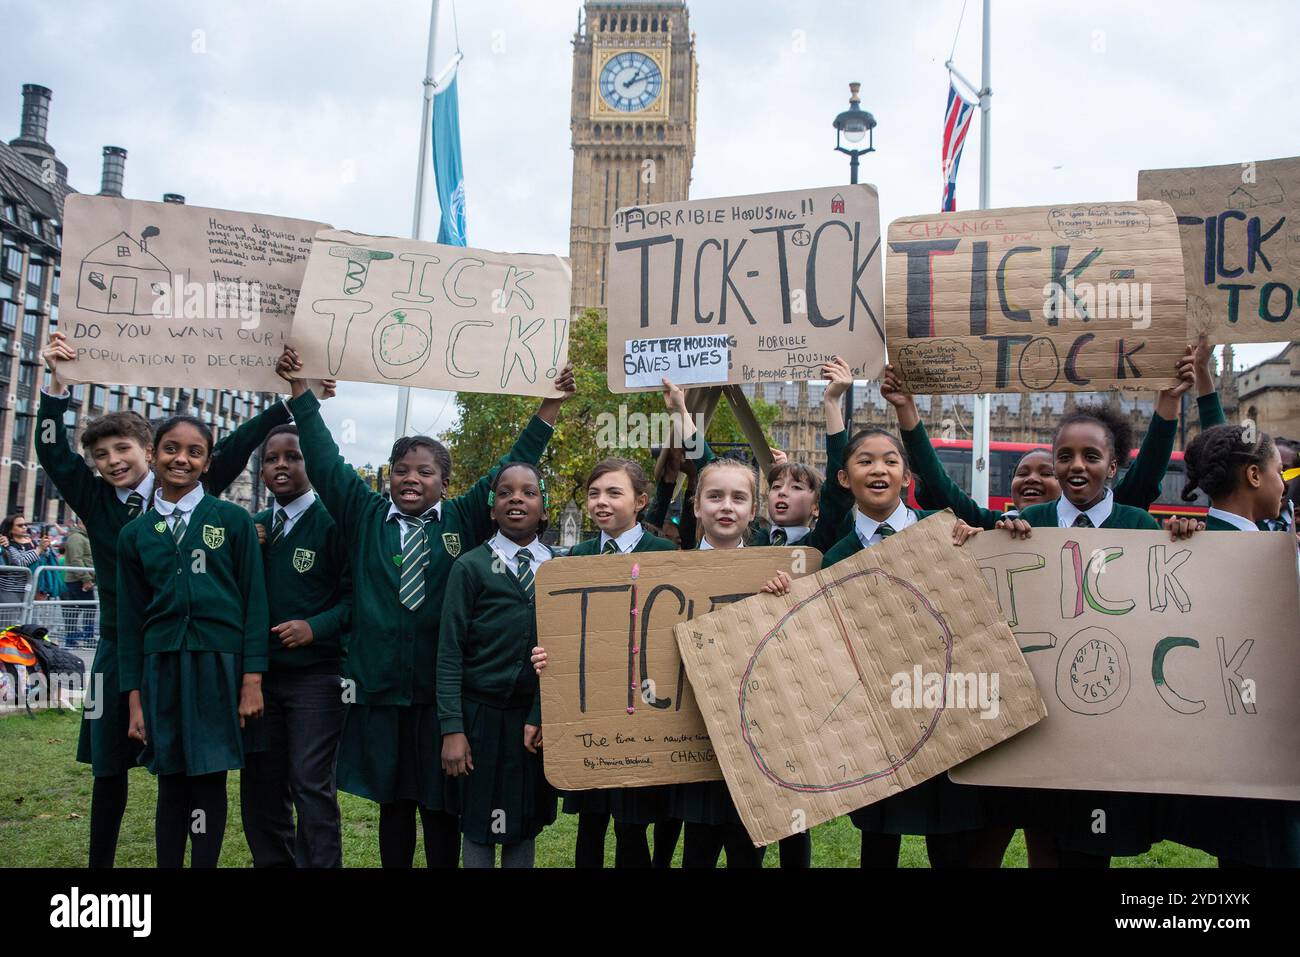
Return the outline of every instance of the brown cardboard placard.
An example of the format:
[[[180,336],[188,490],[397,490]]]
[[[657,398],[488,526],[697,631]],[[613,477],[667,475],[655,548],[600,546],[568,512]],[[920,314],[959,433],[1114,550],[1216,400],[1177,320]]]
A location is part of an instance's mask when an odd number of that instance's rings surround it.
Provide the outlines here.
[[[608,261],[608,379],[610,391],[621,393],[657,388],[664,375],[680,385],[715,385],[818,379],[821,365],[838,354],[859,379],[877,378],[885,360],[878,195],[874,186],[863,184],[735,197],[726,197],[619,209],[612,225]]]
[[[942,512],[829,568],[795,582],[788,596],[760,595],[675,627],[677,641],[734,802],[754,843],[762,846],[920,783],[1038,722],[1046,713],[1028,668],[968,549],[951,546],[952,514]]]
[[[1178,215],[1183,249],[1189,331],[1192,336],[1205,331],[1213,343],[1285,342],[1300,337],[1300,244],[1300,157],[1213,166],[1139,171],[1138,198],[1166,201]]]
[[[1198,533],[1189,541],[1171,542],[1165,532],[1035,528],[1029,540],[1014,541],[1002,533],[979,535],[970,549],[997,595],[1049,706],[1051,715],[1036,727],[952,771],[953,780],[969,784],[1300,799],[1300,640],[1295,629],[1300,613],[1295,540],[1291,535]]]
[[[551,382],[567,362],[571,278],[567,260],[554,255],[510,254],[389,237],[370,236],[339,230],[323,230],[315,237],[292,330],[292,341],[303,363],[302,375],[456,391],[539,396],[557,395]]]
[[[704,722],[682,665],[671,627],[677,623],[753,594],[780,569],[795,574],[820,567],[821,555],[815,548],[761,548],[720,551],[649,552],[618,555],[561,558],[542,564],[536,580],[538,641],[548,651],[548,663],[541,676],[542,715],[545,732],[544,764],[547,779],[560,790],[653,785],[720,779],[721,773]]]
[[[907,217],[891,222],[888,232],[886,319],[891,361],[913,393],[921,394],[1103,390],[1117,387],[1162,389],[1175,384],[1175,365],[1187,343],[1181,245],[1172,208],[1160,202],[1125,202],[976,210]]]
[[[324,223],[187,205],[72,194],[66,199],[59,325],[78,358],[59,366],[60,376],[71,381],[171,387],[188,387],[287,392],[286,383],[274,371],[286,343],[313,236]]]

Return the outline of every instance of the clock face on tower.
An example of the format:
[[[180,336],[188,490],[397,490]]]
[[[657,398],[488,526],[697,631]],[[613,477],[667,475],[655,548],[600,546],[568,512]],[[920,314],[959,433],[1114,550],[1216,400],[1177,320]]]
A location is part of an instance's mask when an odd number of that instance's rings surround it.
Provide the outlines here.
[[[631,113],[646,110],[659,98],[664,78],[655,60],[643,53],[632,51],[625,51],[614,56],[606,62],[601,70],[598,81],[600,95],[609,107],[618,111]]]

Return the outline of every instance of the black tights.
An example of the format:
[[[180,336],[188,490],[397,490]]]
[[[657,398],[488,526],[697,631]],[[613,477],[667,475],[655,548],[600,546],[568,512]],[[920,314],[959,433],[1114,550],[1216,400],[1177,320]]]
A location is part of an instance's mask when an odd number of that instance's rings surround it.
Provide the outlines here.
[[[175,775],[159,775],[155,830],[157,864],[159,868],[183,868],[187,839],[191,845],[191,868],[216,868],[220,854],[227,820],[226,771],[197,776]]]
[[[647,825],[614,823],[616,841],[615,868],[622,869],[647,868],[670,869],[682,826],[679,820],[668,820],[654,823],[654,851],[651,855],[646,835]],[[578,814],[578,829],[575,847],[575,868],[601,868],[604,864],[604,846],[610,817],[608,813],[588,813]]]
[[[985,867],[1000,868],[1002,858],[1013,834],[1013,829],[1001,827],[987,827],[965,831],[926,835],[927,857],[932,868]],[[901,835],[862,831],[861,836],[860,867],[865,868],[897,868],[901,844]]]
[[[716,867],[721,851],[726,850],[728,868],[761,868],[766,848],[755,848],[744,827],[738,824],[726,825],[706,825],[687,823],[685,827],[685,837],[682,869],[711,869]]]
[[[451,815],[419,806],[413,800],[400,800],[395,802],[380,804],[379,838],[381,865],[385,868],[408,869],[413,868],[416,840],[416,815],[417,807],[424,834],[426,864],[428,868],[456,868],[460,852],[460,836],[457,818]]]
[[[128,792],[128,775],[123,773],[118,775],[95,777],[93,783],[90,816],[90,835],[89,868],[113,868],[122,820],[126,808]]]

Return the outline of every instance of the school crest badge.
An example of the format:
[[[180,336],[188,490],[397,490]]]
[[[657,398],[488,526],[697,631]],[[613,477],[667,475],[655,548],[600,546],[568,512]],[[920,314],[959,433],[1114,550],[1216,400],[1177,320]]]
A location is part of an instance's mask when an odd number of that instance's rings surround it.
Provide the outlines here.
[[[154,525],[156,532],[162,533],[167,530],[167,526],[165,520],[161,520]]]
[[[300,573],[304,573],[311,569],[314,563],[315,553],[313,550],[298,548],[294,550],[293,561],[293,568]]]
[[[204,543],[211,549],[217,549],[221,547],[225,540],[225,531],[224,527],[220,527],[205,525],[203,527],[202,536]]]
[[[461,541],[458,533],[448,532],[442,534],[442,540],[447,554],[454,558],[460,554],[461,548]]]

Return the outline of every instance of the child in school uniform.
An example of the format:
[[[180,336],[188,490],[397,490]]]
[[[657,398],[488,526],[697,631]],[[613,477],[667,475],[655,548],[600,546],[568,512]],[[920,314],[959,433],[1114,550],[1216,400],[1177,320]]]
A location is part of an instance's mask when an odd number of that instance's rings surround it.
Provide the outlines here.
[[[667,786],[632,788],[590,789],[565,793],[563,811],[578,814],[578,831],[575,849],[575,867],[603,868],[605,839],[611,817],[614,821],[616,845],[615,868],[669,867],[679,831],[667,818]],[[589,514],[600,530],[599,536],[577,544],[568,552],[570,557],[678,550],[675,544],[648,532],[638,520],[647,507],[649,483],[641,466],[625,458],[606,458],[595,466],[586,483],[586,506]],[[538,674],[546,667],[546,651],[540,645],[532,650],[532,662]],[[646,837],[646,828],[654,824],[655,845],[653,860]]]
[[[553,555],[539,537],[546,527],[547,496],[541,472],[529,462],[505,465],[494,478],[488,502],[497,533],[452,565],[441,615],[437,672],[438,717],[442,732],[441,761],[449,781],[449,808],[459,814],[465,868],[492,868],[495,864],[495,845],[500,844],[502,868],[531,868],[535,861],[535,837],[556,818],[556,793],[544,777],[541,752],[542,736],[539,682],[528,656],[536,644],[535,576],[538,568]]]
[[[77,761],[91,765],[94,781],[91,800],[89,867],[112,867],[128,792],[128,770],[136,765],[141,746],[128,736],[129,714],[118,671],[117,570],[117,537],[125,525],[144,510],[154,495],[155,479],[150,467],[154,438],[147,420],[133,412],[113,412],[88,422],[81,437],[81,449],[91,457],[93,468],[71,448],[64,419],[71,396],[58,374],[58,363],[75,358],[62,333],[52,332],[42,354],[51,377],[42,393],[36,419],[41,425],[34,444],[38,461],[71,509],[81,517],[90,541],[100,605],[99,639],[91,669],[89,691],[94,703],[83,716],[77,750]],[[211,495],[220,495],[243,471],[251,454],[272,428],[289,421],[288,408],[279,401],[215,444],[203,483]]]
[[[897,868],[902,834],[924,834],[932,866],[955,866],[967,863],[972,855],[971,847],[986,823],[978,788],[962,788],[941,774],[891,797],[851,812],[850,818],[861,834],[860,866]],[[934,512],[912,510],[903,499],[912,476],[903,442],[883,429],[870,428],[857,432],[847,443],[843,468],[837,472],[836,482],[851,492],[854,502],[852,529],[825,554],[821,567],[828,568],[910,527]],[[953,545],[960,545],[982,530],[959,519],[953,530]],[[786,594],[791,578],[783,571],[763,587],[763,592]]]
[[[1285,490],[1280,453],[1273,438],[1260,432],[1252,437],[1244,426],[1223,425],[1201,432],[1185,449],[1186,483],[1182,498],[1192,502],[1199,487],[1212,501],[1203,525],[1203,531],[1272,531],[1278,503]],[[1165,795],[1159,802],[1164,837],[1218,856],[1220,867],[1300,867],[1300,802],[1254,799]],[[1201,525],[1183,518],[1186,524]]]
[[[458,820],[445,810],[446,779],[439,759],[442,740],[435,695],[439,626],[447,577],[454,561],[491,537],[494,531],[487,501],[492,475],[482,476],[464,495],[444,500],[452,464],[445,446],[423,435],[398,438],[390,457],[390,499],[372,490],[344,460],[321,417],[316,397],[309,391],[289,403],[300,432],[300,444],[311,484],[343,536],[353,578],[352,624],[346,645],[345,692],[349,708],[339,749],[337,786],[380,804],[380,858],[384,867],[411,868],[415,851],[417,810],[424,831],[426,863],[431,867],[455,867],[460,855]],[[549,441],[561,404],[574,390],[572,367],[567,367],[555,381],[564,398],[543,399],[538,412],[497,466],[520,460],[536,464]],[[287,378],[303,367],[294,349],[286,347],[278,369]]]
[[[188,838],[193,868],[217,866],[227,814],[226,772],[244,766],[242,728],[263,713],[261,679],[267,665],[268,614],[260,548],[251,517],[237,505],[207,495],[200,479],[211,463],[212,434],[196,417],[178,414],[159,424],[153,439],[156,486],[150,508],[124,526],[118,540],[118,618],[120,687],[129,694],[129,736],[145,745],[141,760],[159,779],[155,837],[158,867],[182,867]]]
[[[350,574],[341,534],[309,484],[296,426],[289,424],[273,428],[263,447],[260,466],[264,483],[274,496],[274,506],[254,515],[262,545],[271,626],[268,673],[263,678],[265,750],[250,751],[239,783],[244,832],[256,867],[342,867],[341,825],[334,770],[346,709],[342,695],[342,645],[351,620]]]

